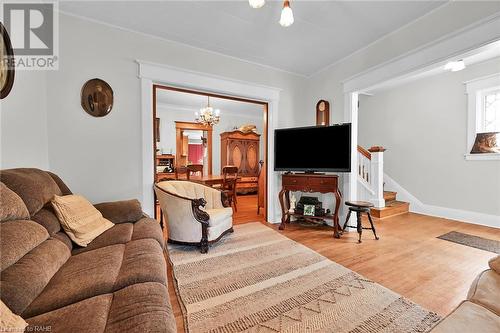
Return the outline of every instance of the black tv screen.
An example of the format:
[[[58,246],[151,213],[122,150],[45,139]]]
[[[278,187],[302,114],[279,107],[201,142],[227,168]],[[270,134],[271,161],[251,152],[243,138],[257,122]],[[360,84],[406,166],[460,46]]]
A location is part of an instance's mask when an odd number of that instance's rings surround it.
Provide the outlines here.
[[[337,172],[351,172],[351,156],[350,152],[351,140],[351,123],[336,125],[279,129],[275,130],[274,144],[275,160],[274,171]]]

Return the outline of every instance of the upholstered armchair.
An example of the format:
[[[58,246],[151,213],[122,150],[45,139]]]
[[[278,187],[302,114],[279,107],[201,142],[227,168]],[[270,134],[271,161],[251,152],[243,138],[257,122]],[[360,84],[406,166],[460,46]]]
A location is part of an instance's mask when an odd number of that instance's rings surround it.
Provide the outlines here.
[[[207,253],[209,244],[216,242],[226,234],[233,231],[232,224],[232,217],[231,198],[224,192],[198,183],[181,180],[170,180],[161,182],[155,184],[155,191],[162,211],[166,218],[168,227],[168,243],[198,245],[201,249],[201,253]]]

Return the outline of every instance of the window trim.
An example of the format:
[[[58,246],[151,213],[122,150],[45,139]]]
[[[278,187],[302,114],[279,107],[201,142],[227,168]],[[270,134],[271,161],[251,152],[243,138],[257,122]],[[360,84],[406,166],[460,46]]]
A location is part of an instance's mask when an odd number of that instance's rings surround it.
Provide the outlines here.
[[[491,75],[464,82],[467,96],[467,144],[464,156],[466,160],[500,160],[500,154],[470,154],[473,145],[477,134],[482,125],[481,121],[484,112],[481,107],[483,103],[482,99],[477,97],[482,96],[485,91],[496,89],[500,86],[500,73],[496,73]],[[477,112],[478,108],[481,108],[481,112]]]

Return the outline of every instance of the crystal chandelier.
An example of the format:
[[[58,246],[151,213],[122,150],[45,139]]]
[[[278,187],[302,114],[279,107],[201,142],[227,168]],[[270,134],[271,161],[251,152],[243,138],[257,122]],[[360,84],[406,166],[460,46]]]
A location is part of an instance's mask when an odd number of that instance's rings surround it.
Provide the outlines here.
[[[207,96],[207,106],[203,108],[201,108],[199,113],[195,112],[195,121],[206,126],[211,126],[215,125],[219,123],[220,117],[220,110],[218,109],[214,109],[214,108],[210,106],[210,103],[209,96]]]

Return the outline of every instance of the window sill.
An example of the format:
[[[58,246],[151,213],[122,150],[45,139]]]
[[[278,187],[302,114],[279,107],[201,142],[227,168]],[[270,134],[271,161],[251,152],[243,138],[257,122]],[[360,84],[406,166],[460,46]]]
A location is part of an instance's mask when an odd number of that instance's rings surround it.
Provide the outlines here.
[[[465,160],[500,160],[500,153],[484,153],[482,154],[464,154]]]

